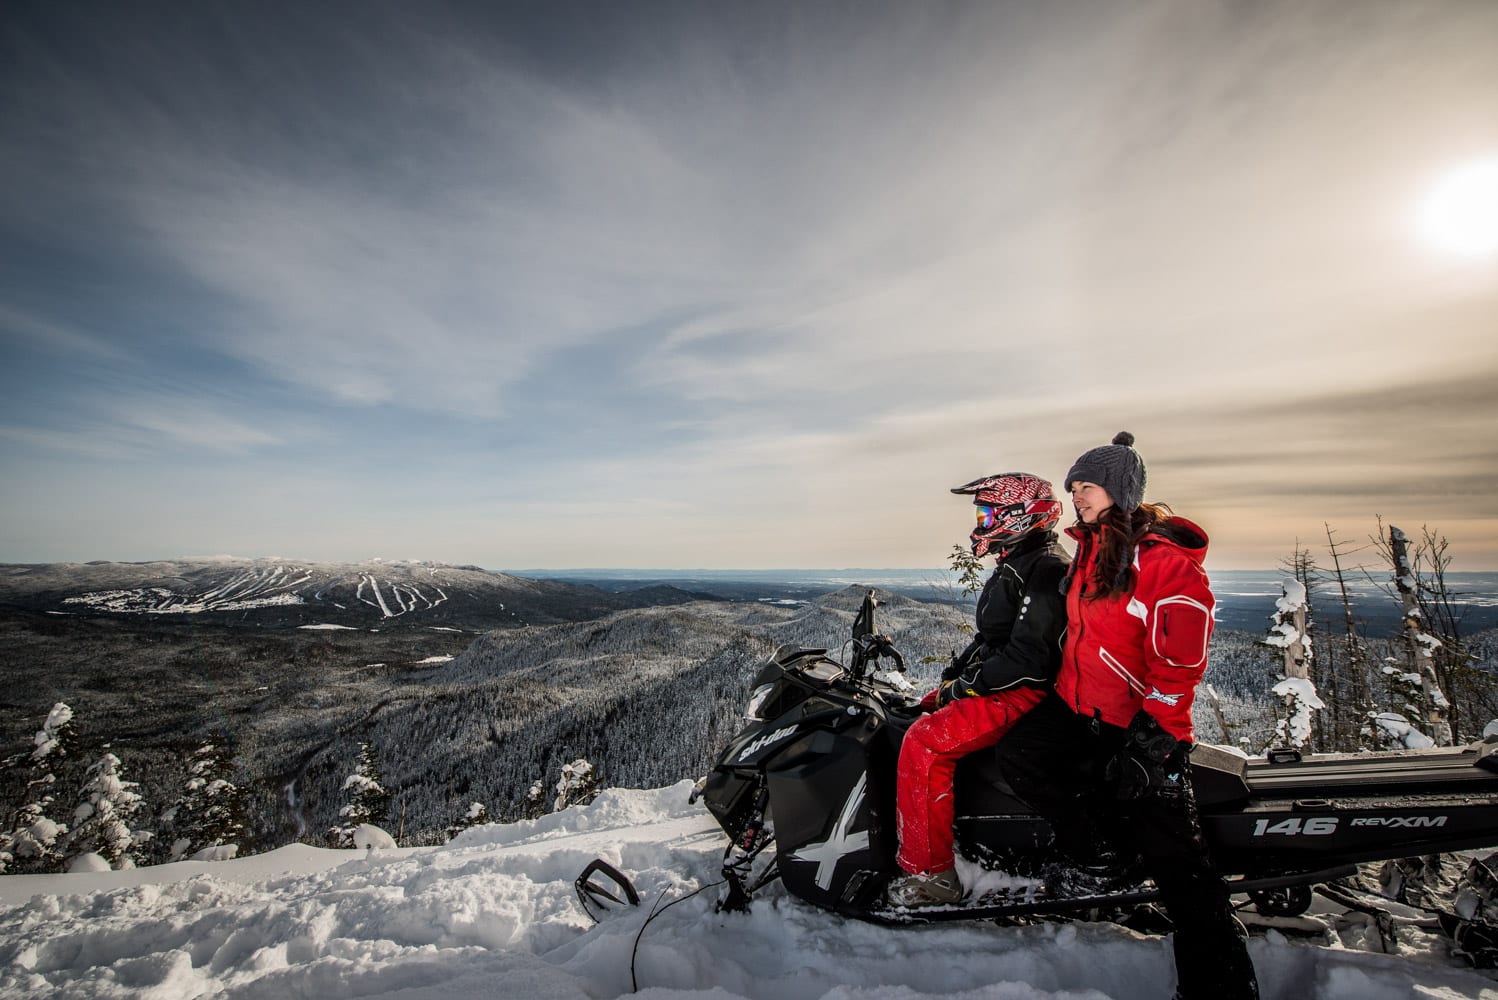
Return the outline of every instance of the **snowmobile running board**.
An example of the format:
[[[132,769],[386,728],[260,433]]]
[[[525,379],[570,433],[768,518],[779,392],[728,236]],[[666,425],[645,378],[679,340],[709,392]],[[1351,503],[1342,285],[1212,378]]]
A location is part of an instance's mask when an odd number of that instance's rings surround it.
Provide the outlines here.
[[[1018,890],[1013,901],[983,902],[991,896],[963,905],[910,908],[881,907],[868,910],[849,908],[841,910],[844,914],[875,923],[893,926],[967,920],[983,920],[1025,915],[1056,915],[1117,906],[1133,906],[1156,901],[1160,895],[1156,888],[1137,888],[1120,892],[1056,899],[1037,898],[1031,890]],[[1229,892],[1236,894],[1324,882],[1357,874],[1357,865],[1345,865],[1317,871],[1255,878],[1228,879]]]

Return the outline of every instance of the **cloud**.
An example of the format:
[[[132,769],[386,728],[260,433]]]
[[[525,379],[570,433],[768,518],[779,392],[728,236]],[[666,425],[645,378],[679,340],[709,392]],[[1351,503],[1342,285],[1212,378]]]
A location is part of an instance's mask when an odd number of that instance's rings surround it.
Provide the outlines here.
[[[14,154],[0,168],[0,227],[13,247],[46,247],[70,266],[42,269],[26,296],[0,294],[0,315],[32,346],[94,360],[57,368],[50,407],[4,408],[9,440],[35,446],[280,455],[294,471],[313,438],[324,462],[338,449],[431,470],[447,492],[550,498],[562,483],[605,482],[643,540],[692,535],[758,558],[779,532],[785,554],[832,551],[849,498],[882,524],[885,549],[919,561],[950,509],[946,486],[1009,467],[1060,478],[1072,457],[1124,427],[1137,432],[1162,496],[1211,513],[1241,501],[1267,520],[1338,505],[1386,506],[1435,479],[1481,501],[1490,456],[1474,428],[1495,415],[1474,381],[1448,381],[1452,368],[1491,369],[1498,287],[1493,274],[1426,259],[1406,228],[1423,176],[1466,144],[1498,141],[1482,96],[1498,85],[1485,41],[1498,39],[1498,14],[1438,4],[1214,5],[1168,1],[1122,8],[891,4],[860,17],[803,5],[555,9],[534,20],[501,8],[286,9],[275,18],[209,12],[154,22],[136,13],[66,14],[58,37],[13,27],[2,77],[20,98],[2,136]],[[713,518],[729,502],[740,516],[734,538],[716,538]]]
[[[242,400],[188,395],[171,390],[159,389],[143,393],[124,391],[91,397],[85,410],[73,414],[51,415],[51,426],[15,424],[0,426],[0,437],[36,452],[69,454],[97,460],[122,460],[183,453],[241,455],[308,438],[306,431],[289,437],[283,429],[288,417],[275,413],[253,413],[255,407]]]
[[[118,361],[126,356],[119,348],[93,333],[47,318],[31,314],[0,301],[0,331],[33,350],[38,350],[75,360],[82,359],[92,361]]]

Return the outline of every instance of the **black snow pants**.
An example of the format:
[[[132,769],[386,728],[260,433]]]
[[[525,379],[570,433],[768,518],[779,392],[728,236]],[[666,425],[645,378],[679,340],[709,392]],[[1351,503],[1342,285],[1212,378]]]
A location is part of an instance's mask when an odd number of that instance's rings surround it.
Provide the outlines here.
[[[1259,991],[1252,963],[1233,912],[1224,878],[1212,871],[1188,778],[1184,792],[1119,802],[1103,775],[1108,761],[1124,745],[1125,729],[1081,716],[1054,693],[1017,723],[997,746],[1001,766],[1014,791],[1046,819],[1055,832],[1058,846],[1081,863],[1091,862],[1101,841],[1124,858],[1139,858],[1145,873],[1155,882],[1173,929],[1173,946],[1178,983],[1177,996],[1183,1000],[1256,1000]]]

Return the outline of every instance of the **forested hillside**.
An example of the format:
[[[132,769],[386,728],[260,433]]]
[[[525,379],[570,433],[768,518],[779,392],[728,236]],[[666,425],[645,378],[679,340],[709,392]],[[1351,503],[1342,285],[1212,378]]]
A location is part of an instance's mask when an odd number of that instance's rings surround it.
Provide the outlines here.
[[[161,860],[173,831],[163,815],[182,799],[199,746],[211,741],[244,798],[243,850],[260,851],[294,841],[325,844],[350,796],[344,783],[359,767],[372,767],[389,803],[375,820],[408,844],[440,842],[480,804],[485,815],[502,821],[549,810],[564,765],[585,758],[605,786],[656,787],[703,775],[722,744],[738,729],[747,690],[762,661],[781,644],[825,649],[841,660],[864,588],[852,586],[805,603],[703,601],[622,611],[591,621],[501,629],[469,637],[450,631],[406,631],[401,662],[363,662],[373,635],[353,631],[260,633],[263,650],[224,636],[224,654],[203,662],[203,639],[186,634],[123,631],[119,636],[161,662],[138,678],[110,675],[107,660],[80,680],[117,687],[115,695],[56,687],[58,698],[77,696],[74,755],[59,764],[57,788],[70,787],[107,746],[121,760],[121,777],[138,782],[142,804],[131,825],[163,835],[142,850],[142,860]],[[1269,690],[1282,677],[1278,653],[1253,634],[1219,628],[1213,639],[1206,684],[1195,706],[1197,738],[1259,752],[1272,740],[1281,706]],[[971,611],[884,594],[878,623],[906,656],[913,682],[928,690],[953,651],[966,643]],[[1498,645],[1490,631],[1467,641],[1476,666],[1491,678]],[[133,703],[176,706],[171,720],[128,708]],[[21,677],[25,684],[59,683],[38,674]],[[1375,640],[1370,648],[1393,652],[1392,640]],[[39,717],[23,720],[30,733],[42,723]],[[435,642],[450,653],[424,653]]]
[[[413,840],[431,839],[477,800],[494,816],[512,818],[523,813],[532,783],[555,784],[562,765],[580,756],[590,761],[608,785],[652,787],[703,774],[722,743],[739,728],[745,695],[758,667],[779,644],[834,648],[847,637],[862,591],[854,588],[803,606],[706,603],[622,613],[584,626],[557,626],[490,633],[421,682],[422,697],[396,700],[374,715],[366,731],[378,749],[386,784],[395,792],[394,819]],[[953,644],[964,641],[953,610],[892,595],[880,610],[880,628],[891,634],[912,663],[912,677],[930,678],[940,671]],[[352,733],[307,771],[304,779],[311,827],[321,824],[336,785],[352,764]],[[939,657],[940,663],[920,664],[925,657]]]

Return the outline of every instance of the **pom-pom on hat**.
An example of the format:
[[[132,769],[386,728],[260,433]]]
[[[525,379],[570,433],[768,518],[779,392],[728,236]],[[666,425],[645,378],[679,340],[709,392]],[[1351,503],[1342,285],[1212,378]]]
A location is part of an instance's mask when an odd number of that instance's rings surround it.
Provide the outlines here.
[[[1069,492],[1074,482],[1091,482],[1103,487],[1119,510],[1126,513],[1134,511],[1143,501],[1147,475],[1144,460],[1133,447],[1134,435],[1126,431],[1122,431],[1114,436],[1111,444],[1091,449],[1078,458],[1065,477],[1065,488]]]

